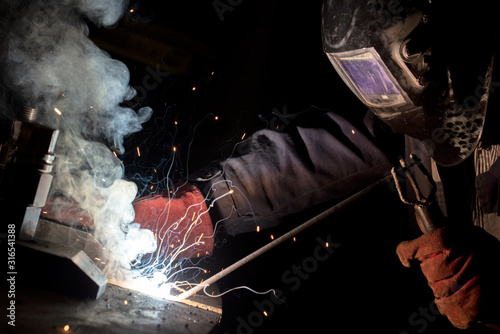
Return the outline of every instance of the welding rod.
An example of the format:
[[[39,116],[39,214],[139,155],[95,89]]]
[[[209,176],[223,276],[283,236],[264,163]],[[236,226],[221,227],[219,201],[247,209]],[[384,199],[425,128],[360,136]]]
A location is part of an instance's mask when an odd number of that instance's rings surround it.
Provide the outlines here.
[[[302,231],[313,225],[361,198],[380,186],[385,184],[394,178],[391,174],[390,174],[385,177],[349,197],[314,217],[283,235],[236,262],[203,282],[203,284],[200,284],[184,292],[175,298],[177,300],[183,300],[193,295],[197,292],[214,283],[232,272],[278,245],[295,236]]]

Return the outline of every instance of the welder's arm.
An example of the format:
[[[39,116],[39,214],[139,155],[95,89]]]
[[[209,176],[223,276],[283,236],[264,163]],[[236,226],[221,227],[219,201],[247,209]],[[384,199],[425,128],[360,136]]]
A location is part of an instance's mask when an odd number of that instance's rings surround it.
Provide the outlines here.
[[[257,227],[266,228],[278,224],[283,217],[321,203],[340,198],[357,191],[378,179],[390,170],[391,164],[380,147],[376,134],[380,130],[385,137],[388,131],[370,113],[357,128],[341,117],[331,112],[312,111],[317,114],[306,114],[287,126],[286,133],[269,130],[259,131],[235,149],[239,155],[220,163],[220,176],[211,178],[210,183],[214,198],[219,198],[214,205],[228,232],[232,234],[255,231]]]
[[[286,133],[267,130],[258,132],[235,150],[240,154],[222,162],[217,168],[210,168],[211,175],[200,173],[188,182],[157,195],[138,199],[134,202],[135,222],[155,233],[160,242],[158,251],[168,257],[179,244],[194,245],[174,256],[181,258],[203,255],[211,252],[213,245],[213,234],[212,225],[221,221],[229,233],[235,234],[256,230],[257,226],[265,228],[278,224],[284,216],[301,211],[314,205],[337,199],[355,192],[376,180],[389,171],[391,164],[381,148],[380,137],[392,137],[392,133],[370,114],[356,127],[336,114],[318,111],[297,118],[296,124],[288,124]],[[71,214],[70,221],[77,217]]]
[[[450,224],[450,227],[441,228],[425,234],[417,239],[401,243],[396,250],[403,265],[409,267],[414,263],[419,264],[434,294],[436,304],[440,312],[447,317],[454,326],[460,328],[468,328],[480,322],[500,332],[500,243],[497,239],[478,227],[457,227]]]

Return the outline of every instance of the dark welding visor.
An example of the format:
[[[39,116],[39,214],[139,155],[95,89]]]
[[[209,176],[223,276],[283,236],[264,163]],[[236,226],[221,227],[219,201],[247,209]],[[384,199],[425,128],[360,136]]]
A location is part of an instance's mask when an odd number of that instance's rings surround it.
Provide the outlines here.
[[[446,0],[434,3],[427,0],[324,0],[322,29],[323,49],[339,75],[358,98],[380,118],[396,130],[423,141],[432,157],[441,165],[454,165],[469,157],[479,143],[483,129],[493,69],[496,34],[498,30],[488,18],[489,1],[479,0],[477,6],[467,9]]]

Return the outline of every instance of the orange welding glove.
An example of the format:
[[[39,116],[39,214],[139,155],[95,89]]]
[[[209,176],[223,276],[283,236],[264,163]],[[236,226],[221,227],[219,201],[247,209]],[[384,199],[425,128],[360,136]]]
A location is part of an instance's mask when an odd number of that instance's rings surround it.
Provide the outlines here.
[[[397,253],[402,264],[408,268],[413,263],[419,263],[422,271],[427,279],[428,283],[434,294],[436,304],[441,314],[445,315],[454,326],[460,328],[467,328],[478,322],[500,324],[500,242],[483,230],[477,227],[463,228],[444,227],[425,234],[415,240],[402,242],[397,248]]]
[[[157,250],[151,255],[162,261],[178,260],[198,257],[210,254],[214,248],[213,228],[204,197],[198,188],[194,184],[185,183],[181,185],[176,184],[172,190],[158,195],[140,198],[133,203],[135,211],[135,222],[140,224],[142,228],[149,229],[154,233],[157,243]]]

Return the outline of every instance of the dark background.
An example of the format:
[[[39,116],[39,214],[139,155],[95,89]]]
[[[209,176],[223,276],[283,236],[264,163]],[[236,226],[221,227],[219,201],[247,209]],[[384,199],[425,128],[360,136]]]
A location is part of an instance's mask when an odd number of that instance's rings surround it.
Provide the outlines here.
[[[159,60],[137,61],[129,51],[110,48],[109,53],[127,64],[131,72],[131,85],[140,88],[144,86],[144,79],[152,68],[163,75],[155,88],[129,103],[136,109],[142,106],[151,106],[154,111],[152,119],[144,125],[143,131],[127,139],[127,152],[122,157],[128,178],[138,183],[142,194],[157,191],[214,161],[228,157],[242,136],[278,124],[282,128],[294,125],[285,118],[276,117],[276,113],[290,115],[321,110],[332,110],[357,123],[365,111],[337,75],[322,51],[321,38],[321,1],[294,2],[281,0],[211,1],[149,1],[131,2],[132,13],[128,12],[120,24],[130,33],[140,24],[163,28],[173,36],[169,41],[176,49]],[[283,292],[285,303],[274,306],[264,318],[256,305],[268,305],[272,295],[257,295],[245,290],[232,291],[223,297],[223,314],[218,333],[326,332],[331,333],[456,333],[443,316],[435,316],[429,308],[433,297],[419,271],[402,267],[395,253],[396,244],[410,237],[406,210],[390,187],[386,186],[357,203],[297,236],[297,242],[289,241],[219,281],[218,286],[223,291],[244,284],[259,292],[277,288]],[[206,265],[216,271],[231,264],[270,240],[270,235],[278,236],[311,217],[323,208],[313,208],[309,211],[289,217],[276,229],[235,236],[218,235],[215,254],[206,260]],[[283,279],[283,275],[312,256],[320,238],[325,241],[329,236],[332,243],[340,245],[331,256],[295,285]],[[188,68],[168,75],[158,68],[186,55],[191,55]],[[108,30],[93,27],[90,37],[97,40]],[[215,4],[226,4],[230,10],[216,10]],[[137,155],[136,146],[141,149],[141,157]]]

